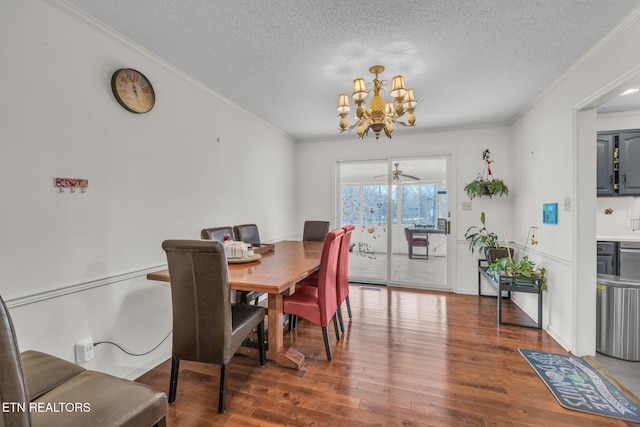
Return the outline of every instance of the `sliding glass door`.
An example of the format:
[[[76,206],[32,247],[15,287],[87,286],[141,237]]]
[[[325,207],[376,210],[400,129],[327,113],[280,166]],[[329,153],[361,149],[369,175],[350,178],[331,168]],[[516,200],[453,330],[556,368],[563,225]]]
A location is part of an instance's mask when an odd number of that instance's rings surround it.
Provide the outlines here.
[[[338,164],[339,185],[338,202],[341,225],[354,224],[356,228],[353,234],[350,258],[350,280],[357,282],[419,287],[435,289],[449,289],[447,273],[448,230],[447,187],[448,156],[342,162]]]

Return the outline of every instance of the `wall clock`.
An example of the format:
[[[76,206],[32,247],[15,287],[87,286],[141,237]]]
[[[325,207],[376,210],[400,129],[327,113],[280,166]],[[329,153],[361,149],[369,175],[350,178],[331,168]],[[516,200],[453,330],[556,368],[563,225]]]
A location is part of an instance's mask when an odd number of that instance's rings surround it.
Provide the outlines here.
[[[111,85],[114,96],[120,105],[130,112],[141,114],[150,111],[153,107],[155,103],[155,95],[154,90],[151,84],[143,74],[136,70],[128,68],[123,68],[114,72],[111,81]]]

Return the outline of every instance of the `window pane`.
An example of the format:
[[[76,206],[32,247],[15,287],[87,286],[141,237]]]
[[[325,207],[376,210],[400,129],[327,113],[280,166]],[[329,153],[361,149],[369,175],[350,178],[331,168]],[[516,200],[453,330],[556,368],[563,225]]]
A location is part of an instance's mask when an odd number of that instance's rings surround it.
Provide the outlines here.
[[[387,220],[387,186],[377,185],[366,185],[363,189],[363,206],[364,210],[363,215],[363,223],[368,224],[379,225],[386,224]]]
[[[431,225],[435,225],[438,212],[437,185],[433,184],[420,185],[420,218],[422,224]]]
[[[402,218],[402,224],[416,224],[420,223],[419,200],[419,185],[415,184],[406,184],[401,186],[402,188],[402,208],[401,212]]]
[[[447,202],[446,185],[442,184],[438,193],[440,206],[439,204],[439,214],[438,216],[442,218],[446,218],[447,216]]]
[[[393,185],[392,188],[392,207],[391,211],[392,215],[392,224],[397,224],[398,222],[398,190],[399,186],[397,185]]]
[[[342,188],[342,193],[341,197],[342,203],[341,225],[352,224],[356,225],[360,223],[360,186],[356,185],[354,186],[344,185]]]

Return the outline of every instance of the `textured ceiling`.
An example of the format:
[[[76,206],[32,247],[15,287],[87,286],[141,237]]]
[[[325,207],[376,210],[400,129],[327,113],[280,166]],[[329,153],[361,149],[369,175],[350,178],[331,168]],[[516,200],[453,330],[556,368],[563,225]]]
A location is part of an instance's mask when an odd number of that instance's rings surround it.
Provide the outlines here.
[[[418,102],[416,130],[502,123],[512,118],[640,3],[635,0],[402,0],[354,2],[331,0],[183,0],[66,0],[72,4],[239,105],[299,140],[338,136],[337,94],[351,93],[353,78],[362,77],[371,81],[370,65],[381,64],[388,70],[380,77],[389,81],[395,74],[404,74],[407,87],[414,87]]]

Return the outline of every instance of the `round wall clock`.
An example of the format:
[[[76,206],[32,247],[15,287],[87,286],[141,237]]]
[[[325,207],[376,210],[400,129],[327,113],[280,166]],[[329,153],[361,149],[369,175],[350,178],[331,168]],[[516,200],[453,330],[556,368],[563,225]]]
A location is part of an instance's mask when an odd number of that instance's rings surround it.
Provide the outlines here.
[[[114,96],[121,106],[131,112],[140,114],[145,113],[151,110],[155,103],[155,94],[152,85],[144,75],[137,70],[126,68],[115,71],[111,80],[111,85]]]

